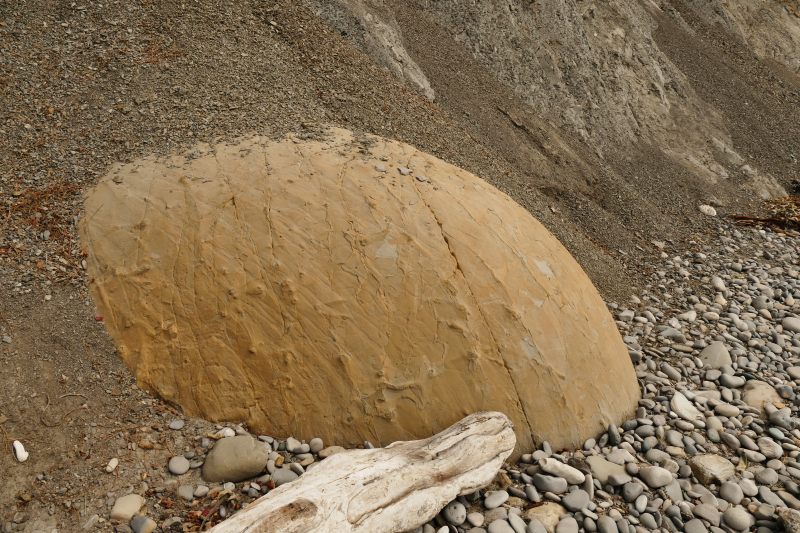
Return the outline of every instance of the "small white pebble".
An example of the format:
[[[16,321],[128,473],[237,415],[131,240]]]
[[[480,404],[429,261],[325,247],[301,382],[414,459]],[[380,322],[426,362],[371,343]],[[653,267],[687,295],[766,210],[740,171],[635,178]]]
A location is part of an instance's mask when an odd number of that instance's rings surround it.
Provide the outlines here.
[[[27,460],[30,454],[24,449],[24,447],[20,441],[14,441],[13,444],[14,453],[16,458],[19,462],[23,462]]]

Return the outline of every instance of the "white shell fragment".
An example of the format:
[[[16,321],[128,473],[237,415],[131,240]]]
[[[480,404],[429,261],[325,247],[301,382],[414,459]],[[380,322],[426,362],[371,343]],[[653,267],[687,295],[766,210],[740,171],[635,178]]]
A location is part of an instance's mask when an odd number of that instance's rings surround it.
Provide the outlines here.
[[[716,216],[717,212],[716,212],[715,208],[712,207],[708,205],[701,205],[700,207],[699,205],[699,210],[704,214],[708,216]]]
[[[230,428],[226,427],[216,433],[216,436],[220,438],[231,437],[235,436],[236,434],[234,430]]]
[[[14,441],[13,444],[14,455],[19,462],[23,462],[27,460],[30,454],[24,449],[24,447],[20,441]]]

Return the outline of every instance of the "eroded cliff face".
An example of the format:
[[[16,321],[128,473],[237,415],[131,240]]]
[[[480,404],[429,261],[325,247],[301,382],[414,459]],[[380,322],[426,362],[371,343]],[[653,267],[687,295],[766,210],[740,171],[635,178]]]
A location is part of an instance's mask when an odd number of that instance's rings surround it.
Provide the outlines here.
[[[402,143],[374,137],[356,139],[347,131],[333,129],[325,140],[246,138],[235,144],[204,145],[166,160],[147,158],[116,167],[87,198],[82,237],[88,256],[93,294],[121,356],[142,385],[184,408],[188,413],[216,420],[240,421],[274,436],[315,435],[330,443],[347,444],[368,440],[380,445],[434,434],[472,411],[501,410],[515,422],[519,450],[529,450],[545,439],[555,447],[576,446],[632,413],[640,394],[626,348],[598,292],[567,250],[523,208],[476,176]]]
[[[453,56],[463,52],[516,95],[502,109],[518,127],[545,132],[534,137],[560,138],[566,146],[557,148],[558,157],[580,167],[589,178],[587,187],[578,182],[569,185],[607,211],[616,211],[599,200],[591,181],[610,182],[620,178],[655,192],[655,180],[663,180],[721,205],[747,194],[763,198],[786,195],[786,186],[797,170],[798,141],[781,131],[796,131],[800,62],[800,22],[796,0],[765,4],[756,0],[738,0],[726,2],[617,0],[609,2],[555,0],[502,2],[382,0],[338,0],[317,11],[348,38],[356,34],[363,14],[394,21],[406,49],[428,78],[441,106],[473,130],[483,110],[472,109],[455,93],[473,85],[488,85]],[[545,174],[561,173],[549,148],[529,139],[514,142],[551,163]],[[758,87],[759,79],[772,76],[788,93],[773,100],[770,87]],[[562,196],[558,186],[531,170],[539,188],[551,196]],[[446,71],[463,69],[462,87]],[[482,141],[498,133],[478,124]],[[387,66],[387,62],[354,39],[355,44]],[[650,160],[636,170],[635,160]],[[342,13],[362,13],[361,17],[345,17]],[[621,205],[634,199],[620,197]]]

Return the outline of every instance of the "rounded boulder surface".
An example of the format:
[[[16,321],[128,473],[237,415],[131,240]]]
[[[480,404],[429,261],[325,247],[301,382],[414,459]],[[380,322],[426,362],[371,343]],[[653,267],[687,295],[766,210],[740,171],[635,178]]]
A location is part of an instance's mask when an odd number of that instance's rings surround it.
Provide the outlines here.
[[[202,476],[205,481],[212,482],[238,482],[259,475],[267,464],[269,454],[271,450],[270,446],[249,436],[226,437],[218,441],[208,455],[203,466]]]
[[[523,208],[480,178],[402,143],[376,137],[358,138],[346,130],[328,129],[324,140],[247,138],[231,144],[201,145],[163,159],[151,156],[113,167],[87,198],[81,232],[94,299],[120,355],[142,386],[183,407],[187,415],[238,421],[266,434],[314,435],[332,444],[361,440],[364,434],[375,435],[375,445],[426,437],[445,429],[469,412],[501,410],[515,423],[518,450],[528,450],[547,439],[554,448],[577,447],[633,411],[640,394],[628,353],[612,317],[592,283],[564,246]],[[389,169],[384,173],[374,171],[378,162]]]

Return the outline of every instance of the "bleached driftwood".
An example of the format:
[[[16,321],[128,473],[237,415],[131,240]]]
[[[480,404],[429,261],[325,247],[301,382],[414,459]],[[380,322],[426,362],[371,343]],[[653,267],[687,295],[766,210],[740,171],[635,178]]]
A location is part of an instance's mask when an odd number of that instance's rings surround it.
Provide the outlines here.
[[[283,485],[211,530],[215,533],[398,533],[412,530],[429,521],[447,504],[458,496],[468,494],[491,483],[516,443],[512,422],[505,415],[495,412],[480,412],[467,417],[440,433],[425,440],[396,442],[382,449],[352,450],[330,457],[292,483]]]

